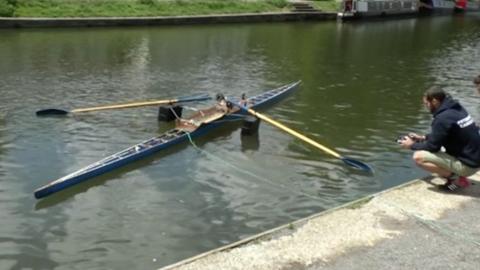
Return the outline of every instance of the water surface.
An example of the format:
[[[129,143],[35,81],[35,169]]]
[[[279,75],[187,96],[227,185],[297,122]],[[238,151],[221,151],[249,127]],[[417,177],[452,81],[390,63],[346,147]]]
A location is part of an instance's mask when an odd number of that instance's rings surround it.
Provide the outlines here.
[[[475,118],[479,120],[478,98],[470,80],[480,72],[480,26],[478,16],[445,17],[339,24],[334,22],[306,23],[247,24],[169,27],[0,30],[0,220],[0,269],[154,269],[271,228],[426,175],[412,164],[409,151],[399,150],[393,139],[410,131],[426,132],[431,118],[420,103],[423,91],[432,84],[441,84],[464,104]],[[62,118],[37,118],[34,111],[46,108],[72,109],[112,103],[184,96],[205,92],[213,96],[220,92],[228,96],[252,95],[297,80],[304,82],[299,90],[281,103],[268,109],[267,114],[347,156],[366,162],[376,169],[373,176],[354,171],[339,161],[264,123],[260,126],[259,137],[244,138],[240,134],[239,125],[231,124],[195,141],[197,148],[187,143],[37,202],[32,193],[38,187],[129,146],[159,134],[172,127],[171,123],[156,122],[156,108],[147,108],[99,112]],[[209,102],[189,105],[204,108]]]

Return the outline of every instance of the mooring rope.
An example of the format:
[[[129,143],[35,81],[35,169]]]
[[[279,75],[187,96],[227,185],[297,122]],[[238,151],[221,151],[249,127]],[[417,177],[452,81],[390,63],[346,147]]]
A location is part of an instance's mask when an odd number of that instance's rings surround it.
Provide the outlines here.
[[[248,171],[238,167],[233,164],[228,162],[221,158],[198,147],[195,143],[191,137],[190,132],[184,130],[184,131],[188,138],[192,146],[198,151],[205,154],[238,171],[239,172],[244,173],[252,177],[268,183],[274,187],[278,187],[278,184],[273,182],[266,178],[253,174]],[[319,201],[321,201],[317,196],[313,195],[294,189],[293,188],[294,193]],[[237,119],[233,118],[228,120],[218,120],[215,122],[232,122],[241,120],[242,118]],[[178,120],[182,120],[182,118],[178,116],[172,108],[170,109],[174,115]],[[245,117],[245,115],[241,114],[230,114],[236,116],[240,116]],[[193,109],[196,110],[201,112],[201,110]],[[284,185],[280,185],[284,187]]]
[[[430,219],[425,218],[420,215],[406,210],[401,207],[389,203],[383,202],[386,205],[398,210],[403,214],[408,217],[409,217],[441,234],[459,241],[466,241],[471,243],[477,246],[480,246],[480,240],[474,238],[468,234],[462,233],[445,225],[441,225],[440,223]],[[185,131],[191,145],[198,151],[205,154],[210,157],[232,168],[241,173],[246,174],[254,178],[258,179],[278,188],[278,183],[275,183],[268,179],[252,173],[248,171],[238,167],[222,158],[215,155],[209,152],[198,147],[195,143],[191,137],[190,132]],[[293,189],[294,193],[319,201],[321,200],[317,196],[309,194],[299,190]],[[232,119],[230,120],[221,120],[221,122],[237,121],[242,119]],[[182,119],[175,113],[173,109],[172,111],[177,119]],[[285,187],[285,184],[280,186]]]
[[[243,173],[248,175],[252,177],[265,182],[275,187],[278,187],[278,183],[276,183],[268,179],[258,175],[256,175],[229,162],[224,160],[224,159],[198,147],[195,143],[191,137],[189,132],[186,132],[188,138],[193,147],[200,152],[205,154],[210,157],[232,168],[241,173]],[[293,188],[293,192],[299,195],[305,196],[318,201],[321,201],[317,196],[300,191]],[[285,189],[285,185],[280,185],[284,187]]]

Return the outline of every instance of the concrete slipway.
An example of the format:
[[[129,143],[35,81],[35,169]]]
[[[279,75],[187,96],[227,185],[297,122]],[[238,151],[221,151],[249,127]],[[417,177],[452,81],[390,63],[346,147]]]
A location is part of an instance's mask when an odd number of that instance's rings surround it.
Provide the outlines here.
[[[456,192],[442,192],[434,185],[444,183],[441,179],[432,177],[414,181],[356,201],[271,230],[162,268],[183,270],[192,269],[198,270],[203,269],[279,269],[283,270],[298,269],[470,269],[480,270],[480,193],[480,173],[472,177],[474,185]]]

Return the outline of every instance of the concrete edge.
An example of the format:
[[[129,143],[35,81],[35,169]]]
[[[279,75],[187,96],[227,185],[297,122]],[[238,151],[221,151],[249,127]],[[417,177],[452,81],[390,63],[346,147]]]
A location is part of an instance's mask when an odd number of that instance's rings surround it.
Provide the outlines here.
[[[254,241],[258,241],[267,236],[271,238],[282,234],[283,231],[287,229],[290,234],[292,231],[292,227],[295,228],[299,227],[310,220],[327,215],[340,209],[357,208],[375,198],[391,191],[401,189],[405,187],[417,184],[423,181],[422,179],[415,179],[402,184],[358,199],[347,203],[306,217],[271,229],[224,246],[211,250],[166,266],[159,268],[159,270],[169,270],[181,266],[186,265],[198,260],[217,253],[223,252],[227,250],[240,247],[248,244]]]
[[[337,20],[337,14],[330,12],[287,12],[285,13],[257,13],[212,15],[194,16],[138,17],[108,17],[86,18],[16,18],[0,17],[0,28],[25,28],[48,27],[102,27],[125,26],[141,26],[164,25],[185,25],[206,24],[229,23],[273,22],[308,21]]]

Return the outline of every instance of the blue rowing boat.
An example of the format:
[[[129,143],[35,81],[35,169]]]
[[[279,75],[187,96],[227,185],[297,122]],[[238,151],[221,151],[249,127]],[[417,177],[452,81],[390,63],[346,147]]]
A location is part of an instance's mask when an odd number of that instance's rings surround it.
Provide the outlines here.
[[[235,106],[226,106],[229,104],[216,104],[215,106],[199,111],[187,119],[178,119],[176,127],[156,137],[149,139],[103,159],[47,184],[34,191],[35,198],[39,199],[60,191],[133,162],[139,160],[171,146],[185,141],[202,135],[215,128],[221,126],[224,122],[242,119],[247,112]],[[244,101],[249,108],[258,109],[276,102],[283,98],[289,93],[296,89],[300,82],[299,81],[267,91],[262,94],[251,97]]]

